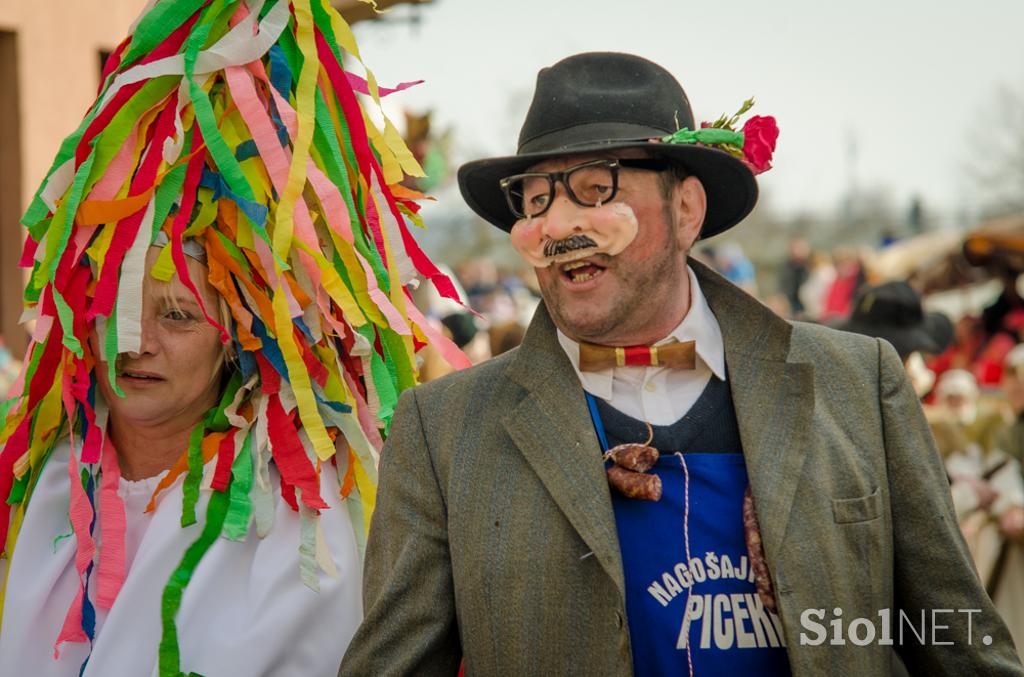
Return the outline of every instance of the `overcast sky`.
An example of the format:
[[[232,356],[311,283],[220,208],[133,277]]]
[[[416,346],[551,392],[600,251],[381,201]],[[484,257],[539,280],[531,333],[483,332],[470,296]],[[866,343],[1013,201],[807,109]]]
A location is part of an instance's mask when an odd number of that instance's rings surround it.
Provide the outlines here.
[[[427,82],[391,99],[416,111],[433,109],[435,125],[455,128],[459,162],[475,157],[512,153],[538,69],[579,51],[604,50],[632,52],[660,63],[676,75],[687,92],[699,121],[734,111],[747,96],[757,96],[754,113],[776,115],[781,131],[773,170],[760,177],[763,199],[782,213],[834,209],[852,183],[867,189],[882,188],[901,210],[918,194],[930,212],[945,216],[971,209],[977,201],[963,171],[974,140],[987,135],[982,124],[1001,84],[1024,92],[1024,0],[937,1],[933,0],[861,0],[852,3],[811,0],[736,1],[725,3],[672,0],[436,0],[417,10],[419,22],[409,22],[410,8],[393,9],[394,20],[357,24],[356,32],[364,58],[384,86],[420,78]]]

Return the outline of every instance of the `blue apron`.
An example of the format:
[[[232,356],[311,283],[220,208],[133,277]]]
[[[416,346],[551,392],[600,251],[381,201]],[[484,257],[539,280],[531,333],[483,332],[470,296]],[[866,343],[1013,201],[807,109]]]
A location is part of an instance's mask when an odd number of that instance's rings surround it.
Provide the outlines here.
[[[663,494],[659,502],[625,498],[612,490],[612,499],[626,584],[626,607],[635,675],[689,675],[688,661],[692,661],[693,675],[762,675],[771,677],[791,675],[779,618],[766,610],[758,597],[748,557],[742,519],[743,499],[748,480],[742,453],[691,453],[663,455],[651,472],[662,478]],[[588,393],[596,430],[605,450],[608,443],[595,405]]]

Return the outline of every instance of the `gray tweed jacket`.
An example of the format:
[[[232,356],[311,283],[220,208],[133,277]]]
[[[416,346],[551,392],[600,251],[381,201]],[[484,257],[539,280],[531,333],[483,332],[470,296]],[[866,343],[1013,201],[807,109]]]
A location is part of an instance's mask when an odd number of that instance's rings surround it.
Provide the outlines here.
[[[467,675],[632,675],[631,644],[625,615],[623,573],[613,513],[599,447],[577,377],[558,343],[550,316],[541,305],[520,349],[403,394],[381,459],[379,492],[365,560],[365,619],[342,664],[339,675],[455,675],[464,656]],[[1024,675],[1005,629],[980,586],[954,516],[945,475],[919,405],[893,348],[881,341],[781,319],[716,274],[693,262],[705,295],[722,328],[730,386],[792,668],[795,677],[890,675],[893,646],[820,643],[801,617],[807,609],[823,609],[825,627],[839,607],[845,623],[861,616],[879,624],[880,610],[900,608],[919,622],[924,609],[930,634],[934,608],[936,639],[954,644],[922,646],[908,630],[899,651],[912,675]]]

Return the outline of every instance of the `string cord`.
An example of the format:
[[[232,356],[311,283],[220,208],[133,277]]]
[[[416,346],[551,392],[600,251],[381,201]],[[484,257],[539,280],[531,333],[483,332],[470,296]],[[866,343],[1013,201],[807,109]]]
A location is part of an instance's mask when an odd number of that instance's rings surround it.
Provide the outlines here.
[[[605,460],[609,459],[609,447],[605,430],[597,405],[596,398],[590,393],[585,391],[588,408]],[[689,480],[688,469],[683,453],[678,451],[674,455],[678,457],[684,474],[684,543],[687,568],[691,559],[688,529],[690,503],[689,498]],[[688,672],[689,677],[693,677],[694,673],[690,642],[687,635],[686,645]],[[685,613],[689,613],[689,607],[693,584],[691,578],[691,584],[687,589],[686,609]],[[646,444],[650,444],[653,439],[653,430],[648,422],[648,430],[649,438]]]
[[[682,451],[674,453],[678,458],[683,471],[684,477],[684,544],[687,567],[690,566],[691,557],[688,530],[688,521],[690,504],[689,501],[689,483],[688,468]],[[686,638],[686,645],[688,672],[689,677],[693,677],[694,673],[691,650],[691,643],[688,635]],[[688,614],[690,607],[690,599],[692,595],[693,586],[692,573],[691,576],[691,582],[687,589],[686,610],[684,613]],[[687,631],[689,634],[689,626],[687,623]]]

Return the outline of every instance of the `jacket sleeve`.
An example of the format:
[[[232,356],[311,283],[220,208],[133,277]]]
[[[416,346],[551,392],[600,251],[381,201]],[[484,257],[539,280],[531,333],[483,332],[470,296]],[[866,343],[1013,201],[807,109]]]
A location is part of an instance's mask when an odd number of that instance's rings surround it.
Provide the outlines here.
[[[955,516],[945,472],[917,398],[893,346],[879,340],[880,394],[893,526],[895,606],[892,625],[896,648],[911,675],[958,675],[1024,676],[1010,635],[980,583]],[[901,611],[919,631],[923,611],[927,630],[923,645],[908,628],[899,642]]]
[[[415,391],[404,392],[396,407],[390,434],[381,453],[377,501],[371,523],[364,565],[364,621],[353,639],[341,665],[339,676],[365,676],[416,675],[453,677],[457,674],[461,653],[455,612],[453,586],[448,541],[446,506],[425,435]]]

